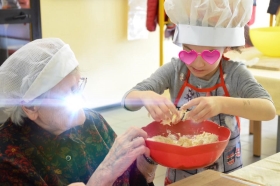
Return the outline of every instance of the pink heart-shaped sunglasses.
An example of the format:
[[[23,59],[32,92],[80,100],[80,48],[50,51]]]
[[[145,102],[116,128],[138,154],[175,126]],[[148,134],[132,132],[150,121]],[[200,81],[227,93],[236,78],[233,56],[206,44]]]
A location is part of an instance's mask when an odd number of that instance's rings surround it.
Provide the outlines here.
[[[206,62],[210,64],[214,64],[219,58],[220,56],[220,52],[218,50],[214,50],[210,51],[209,50],[205,50],[200,53],[196,52],[197,51],[192,50],[188,52],[188,51],[183,50],[179,52],[179,58],[185,63],[189,65],[194,62],[198,55],[202,55],[201,56]]]

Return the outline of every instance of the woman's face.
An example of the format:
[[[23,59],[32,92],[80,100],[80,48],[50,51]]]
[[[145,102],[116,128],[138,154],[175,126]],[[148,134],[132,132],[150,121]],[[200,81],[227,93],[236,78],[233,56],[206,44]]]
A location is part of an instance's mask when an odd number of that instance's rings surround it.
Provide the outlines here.
[[[204,51],[205,50],[213,51],[214,50],[218,50],[220,53],[220,55],[216,62],[212,64],[207,63],[201,56],[202,55],[198,55],[196,59],[190,64],[186,64],[188,68],[194,76],[206,80],[208,80],[214,75],[218,68],[219,64],[220,61],[224,52],[224,48],[223,47],[217,48],[204,46],[200,46],[185,44],[183,44],[183,50],[187,51],[188,52],[192,50],[197,51],[195,52],[200,53]]]
[[[72,105],[67,104],[65,100],[70,97],[70,104],[71,102],[71,97],[77,96],[75,92],[79,86],[80,75],[76,73],[67,75],[61,82],[59,82],[56,86],[51,89],[47,95],[47,98],[43,99],[43,103],[39,106],[38,111],[38,116],[35,122],[43,128],[54,134],[58,135],[67,130],[78,125],[82,125],[85,120],[85,114],[82,107],[77,106],[76,109],[70,108]]]

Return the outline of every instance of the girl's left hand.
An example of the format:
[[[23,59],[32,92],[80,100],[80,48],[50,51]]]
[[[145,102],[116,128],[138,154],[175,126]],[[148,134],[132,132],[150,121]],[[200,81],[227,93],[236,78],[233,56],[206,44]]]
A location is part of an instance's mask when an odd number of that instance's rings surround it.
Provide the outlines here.
[[[194,99],[183,105],[180,109],[181,110],[188,110],[186,109],[192,110],[188,112],[188,118],[186,119],[192,120],[198,123],[208,119],[221,113],[221,105],[219,102],[219,97],[215,96],[211,97],[199,97]]]

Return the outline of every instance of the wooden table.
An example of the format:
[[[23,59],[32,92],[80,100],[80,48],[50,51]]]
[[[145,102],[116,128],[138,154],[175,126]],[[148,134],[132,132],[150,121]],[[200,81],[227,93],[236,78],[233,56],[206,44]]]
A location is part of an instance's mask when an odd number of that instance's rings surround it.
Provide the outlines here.
[[[243,62],[248,66],[250,66],[249,69],[259,83],[268,91],[272,98],[276,108],[276,112],[278,116],[278,126],[280,125],[280,58],[273,58],[262,55],[258,50],[253,47],[243,49],[241,55],[237,52],[232,52],[234,51],[227,52],[225,56],[237,61],[244,60]],[[253,146],[253,153],[256,157],[261,155],[261,121],[250,121],[250,133],[254,135]],[[280,126],[277,130],[277,141],[276,152],[280,152]],[[255,61],[259,61],[255,64],[251,63]]]
[[[211,170],[207,170],[186,178],[169,185],[172,186],[183,186],[187,185],[206,186],[222,185],[233,186],[244,186],[248,185],[255,186],[260,186],[267,185],[276,186],[280,185],[280,152],[273,155],[258,161],[228,174],[226,174]]]
[[[189,177],[185,178],[174,183],[167,185],[170,186],[249,186],[247,185],[254,186],[265,186],[258,183],[248,180],[237,177],[230,175],[222,173],[212,170],[209,169]]]
[[[246,166],[233,172],[228,174],[242,179],[244,179],[256,182],[260,184],[267,185],[276,186],[280,185],[280,153],[277,153],[273,155]]]

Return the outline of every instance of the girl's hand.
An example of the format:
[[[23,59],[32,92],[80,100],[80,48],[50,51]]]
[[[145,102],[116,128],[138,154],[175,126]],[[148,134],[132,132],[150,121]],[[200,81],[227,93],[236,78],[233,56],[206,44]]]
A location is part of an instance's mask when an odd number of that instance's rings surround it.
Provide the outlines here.
[[[194,99],[183,105],[180,109],[181,110],[188,110],[186,109],[192,110],[188,112],[188,119],[192,120],[196,122],[201,122],[208,119],[221,113],[221,105],[219,102],[219,97],[215,96],[211,97],[199,97]]]
[[[171,100],[166,97],[162,95],[160,95],[152,91],[146,91],[142,93],[141,98],[142,103],[148,111],[153,119],[156,121],[167,120],[172,120],[173,115],[176,115],[176,120],[180,119],[179,112],[171,101]]]

